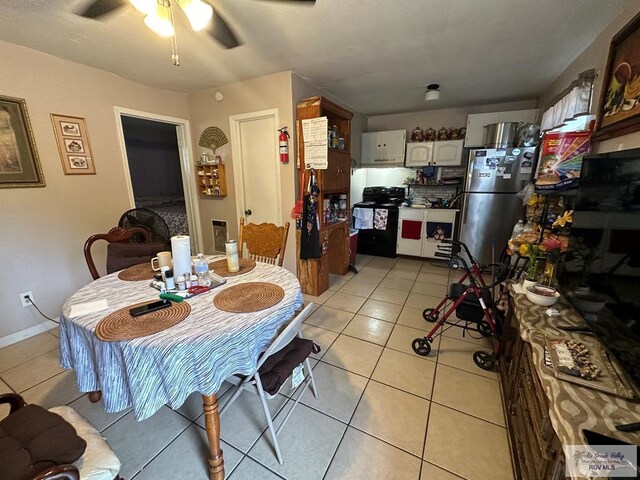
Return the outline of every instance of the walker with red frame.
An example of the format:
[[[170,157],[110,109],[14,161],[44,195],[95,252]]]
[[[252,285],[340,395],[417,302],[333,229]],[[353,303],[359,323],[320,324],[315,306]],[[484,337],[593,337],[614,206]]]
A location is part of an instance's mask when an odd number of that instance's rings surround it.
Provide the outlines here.
[[[450,285],[448,293],[435,308],[426,308],[423,312],[423,317],[427,321],[436,323],[430,332],[424,337],[414,339],[412,346],[414,352],[422,356],[427,356],[431,351],[431,344],[435,338],[450,328],[455,326],[463,329],[463,334],[469,332],[477,332],[483,337],[493,337],[493,352],[477,351],[473,353],[473,360],[479,367],[485,370],[492,370],[500,352],[500,344],[501,324],[491,290],[508,276],[508,268],[503,264],[494,264],[482,267],[471,254],[465,244],[459,241],[443,240],[442,244],[449,244],[437,247],[448,253],[436,252],[435,256],[448,259],[450,270],[461,270],[465,272],[458,282]],[[482,274],[494,270],[494,282],[486,284]],[[469,264],[459,255],[463,249],[469,260]],[[457,319],[454,323],[448,320],[455,311]],[[447,302],[453,303],[447,310]],[[448,325],[447,329],[443,329],[444,325]],[[440,319],[441,312],[445,312]],[[439,328],[444,330],[438,333]]]

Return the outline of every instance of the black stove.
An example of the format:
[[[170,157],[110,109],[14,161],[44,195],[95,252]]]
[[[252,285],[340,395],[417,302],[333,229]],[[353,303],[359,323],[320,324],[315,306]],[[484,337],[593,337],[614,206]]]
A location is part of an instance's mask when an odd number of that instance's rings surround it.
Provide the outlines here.
[[[399,206],[405,199],[405,189],[401,187],[364,187],[363,192],[363,201],[354,205],[353,226],[359,230],[357,252],[363,254],[396,258],[396,253],[398,218],[399,214],[398,210]],[[366,209],[373,209],[374,224],[363,224],[360,219],[356,218],[356,214],[363,214]],[[387,218],[382,221],[379,216]]]

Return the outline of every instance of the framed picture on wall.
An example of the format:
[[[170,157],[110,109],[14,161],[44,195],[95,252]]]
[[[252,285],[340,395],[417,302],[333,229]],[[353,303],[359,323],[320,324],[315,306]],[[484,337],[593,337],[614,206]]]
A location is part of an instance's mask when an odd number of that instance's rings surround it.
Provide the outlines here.
[[[599,141],[623,135],[640,130],[640,13],[612,39],[603,84],[597,118],[597,129],[592,139]]]
[[[51,114],[51,117],[55,133],[63,170],[66,175],[70,175],[95,174],[95,168],[91,151],[85,119],[84,118],[55,114]]]
[[[0,188],[33,187],[45,187],[45,182],[35,143],[33,134],[27,111],[25,99],[4,96],[0,96]]]

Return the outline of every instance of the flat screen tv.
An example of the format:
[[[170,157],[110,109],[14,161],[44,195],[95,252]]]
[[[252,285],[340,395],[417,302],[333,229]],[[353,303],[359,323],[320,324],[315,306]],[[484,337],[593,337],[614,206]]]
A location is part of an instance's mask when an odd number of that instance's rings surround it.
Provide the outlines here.
[[[568,255],[564,273],[560,281],[567,298],[580,313],[593,332],[602,342],[611,355],[615,357],[635,386],[636,392],[640,391],[640,149],[585,156],[575,202],[574,221],[571,230],[571,250]]]

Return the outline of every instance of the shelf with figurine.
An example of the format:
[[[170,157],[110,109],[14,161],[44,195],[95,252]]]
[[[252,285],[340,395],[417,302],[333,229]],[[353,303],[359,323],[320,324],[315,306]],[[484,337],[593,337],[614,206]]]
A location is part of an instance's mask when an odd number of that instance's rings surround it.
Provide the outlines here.
[[[215,197],[223,197],[228,195],[226,180],[225,166],[221,164],[203,164],[197,166],[196,171],[198,189],[200,194],[204,196]]]
[[[459,140],[464,139],[466,132],[466,127],[456,128],[449,128],[443,127],[436,131],[434,128],[428,128],[424,130],[417,126],[411,133],[410,138],[410,142],[416,143],[417,142],[432,142],[436,141]]]

